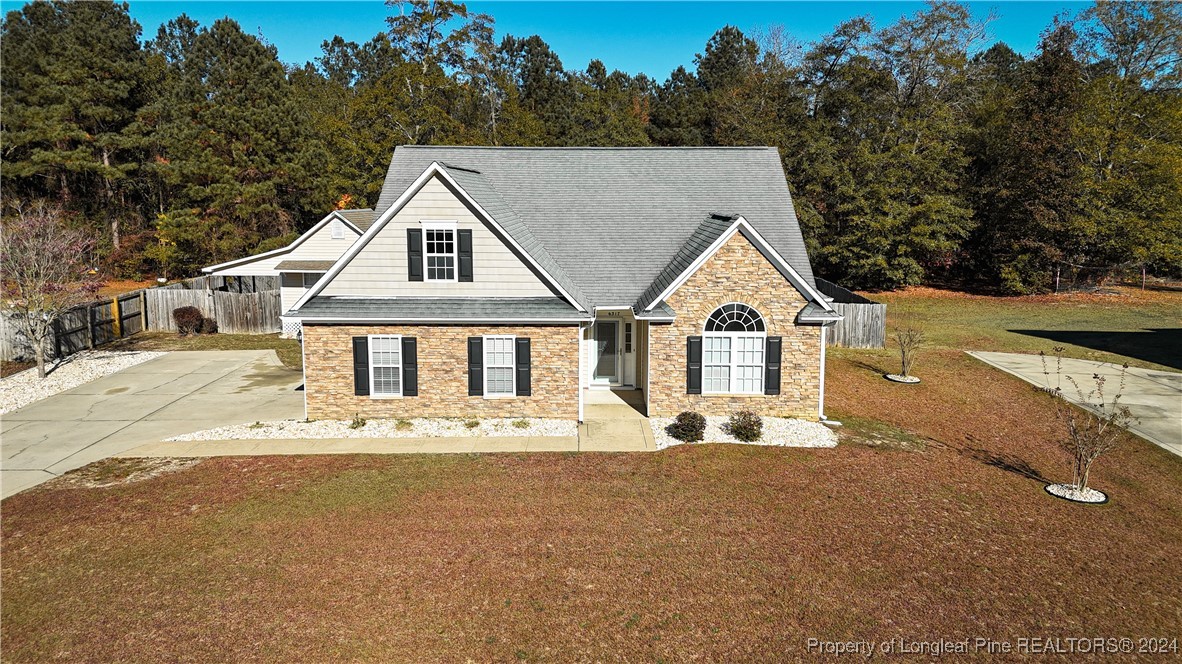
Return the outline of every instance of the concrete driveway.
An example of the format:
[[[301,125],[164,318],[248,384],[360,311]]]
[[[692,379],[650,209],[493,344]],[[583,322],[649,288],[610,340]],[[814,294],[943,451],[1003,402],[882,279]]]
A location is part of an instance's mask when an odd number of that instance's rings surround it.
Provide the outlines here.
[[[7,497],[71,470],[145,444],[183,433],[225,425],[303,417],[303,392],[295,390],[302,382],[301,372],[283,366],[272,350],[260,351],[220,351],[172,352],[0,416],[0,497]]]
[[[1126,385],[1121,401],[1137,420],[1128,429],[1134,433],[1182,457],[1182,373],[1135,368],[1129,367],[1126,376]],[[1109,398],[1114,394],[1122,367],[1109,363],[1063,358],[1061,369],[1063,379],[1060,384],[1065,398],[1078,404],[1076,392],[1065,377],[1070,375],[1087,394],[1094,386],[1093,375],[1097,374],[1107,377],[1105,389]],[[1039,387],[1044,387],[1048,384],[1040,356],[1027,354],[969,351],[970,355]],[[1045,361],[1054,387],[1056,364],[1055,358],[1049,356]]]

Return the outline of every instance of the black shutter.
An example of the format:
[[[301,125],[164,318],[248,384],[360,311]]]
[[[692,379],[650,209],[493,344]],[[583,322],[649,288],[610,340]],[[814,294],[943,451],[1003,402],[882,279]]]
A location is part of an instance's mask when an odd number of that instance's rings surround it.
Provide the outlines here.
[[[417,387],[417,339],[414,337],[402,337],[401,342],[402,364],[402,396],[418,396]]]
[[[355,395],[370,395],[369,376],[369,366],[368,337],[364,336],[352,337],[353,351],[353,362]]]
[[[458,231],[458,260],[459,264],[458,273],[458,281],[463,282],[473,282],[472,241],[472,231],[462,229]]]
[[[483,341],[482,337],[468,337],[468,392],[469,396],[483,396]]]
[[[415,228],[407,228],[407,235],[408,281],[423,281],[423,257],[422,230]]]
[[[516,338],[516,396],[531,396],[531,373],[530,338]]]
[[[689,336],[687,339],[687,385],[686,389],[688,394],[702,394],[702,336]]]
[[[765,357],[766,361],[764,381],[765,387],[764,395],[780,395],[781,371],[782,337],[773,336],[766,339]]]

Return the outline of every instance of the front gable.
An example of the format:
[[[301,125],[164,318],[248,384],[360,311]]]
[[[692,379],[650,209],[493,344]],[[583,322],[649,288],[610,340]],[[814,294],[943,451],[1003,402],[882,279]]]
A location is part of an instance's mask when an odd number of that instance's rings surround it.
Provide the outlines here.
[[[726,280],[731,270],[738,269],[740,265],[721,262],[717,258],[724,248],[741,246],[752,252],[750,264],[768,272],[764,284],[775,289],[782,285],[793,291],[791,299],[801,301],[801,308],[808,303],[826,314],[836,314],[826,299],[778,254],[772,246],[741,216],[728,217],[712,214],[687,241],[668,266],[642,296],[635,309],[643,315],[658,309],[662,303],[672,301],[673,296],[690,282],[700,277],[705,279],[720,278],[708,272],[702,277],[702,272],[708,268],[721,273],[721,279]],[[735,287],[743,281],[735,274]]]
[[[492,227],[437,174],[427,180],[352,256],[346,256],[343,264],[317,295],[369,297],[552,297],[556,293],[494,231]],[[452,228],[472,233],[472,282],[420,280],[411,281],[407,231],[423,231],[427,228]],[[424,232],[421,247],[426,261],[426,237]]]

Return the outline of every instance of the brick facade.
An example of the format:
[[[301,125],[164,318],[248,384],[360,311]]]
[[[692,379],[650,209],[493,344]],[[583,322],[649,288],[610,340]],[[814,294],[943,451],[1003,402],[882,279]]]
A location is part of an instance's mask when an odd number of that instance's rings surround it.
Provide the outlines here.
[[[649,379],[649,416],[668,417],[686,410],[694,410],[705,415],[725,415],[740,410],[751,410],[763,416],[792,416],[810,419],[817,419],[820,395],[820,327],[799,325],[793,321],[807,301],[746,238],[737,233],[666,301],[676,313],[675,323],[668,325],[651,324],[649,328],[651,375]],[[703,395],[686,393],[686,337],[701,335],[706,319],[717,307],[730,302],[740,302],[756,308],[764,318],[768,336],[783,337],[780,395]]]
[[[350,419],[356,414],[369,418],[456,417],[494,418],[541,417],[575,420],[578,416],[578,373],[579,335],[577,326],[316,325],[305,322],[303,329],[307,417],[311,419]],[[374,398],[354,395],[351,337],[369,334],[393,334],[417,337],[418,396],[399,398]],[[531,396],[493,399],[468,395],[467,337],[491,334],[513,335],[531,338]]]

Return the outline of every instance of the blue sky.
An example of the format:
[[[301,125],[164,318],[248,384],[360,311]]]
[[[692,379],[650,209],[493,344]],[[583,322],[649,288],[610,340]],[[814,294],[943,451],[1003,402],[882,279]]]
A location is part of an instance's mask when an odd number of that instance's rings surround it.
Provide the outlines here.
[[[702,51],[708,38],[721,26],[732,23],[747,32],[761,26],[780,24],[805,43],[823,36],[842,20],[859,15],[870,15],[876,26],[886,25],[925,6],[917,2],[478,2],[469,2],[469,8],[495,17],[498,39],[505,34],[524,36],[538,34],[554,49],[568,69],[584,68],[592,58],[600,58],[609,70],[618,69],[634,74],[643,72],[662,81],[678,64],[691,67],[694,54]],[[382,2],[281,1],[257,2],[130,0],[131,15],[142,24],[145,39],[153,37],[160,24],[184,12],[205,25],[226,15],[236,19],[248,33],[260,34],[277,47],[282,61],[301,64],[318,56],[321,42],[336,35],[362,43],[384,28],[389,11]],[[1001,40],[1025,55],[1035,50],[1040,34],[1058,13],[1076,13],[1091,3],[1056,1],[1042,2],[969,2],[970,11],[978,18],[997,15],[990,27],[991,42]],[[17,7],[22,3],[3,2],[6,11]]]

